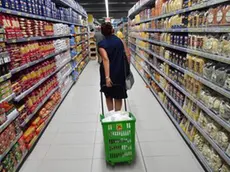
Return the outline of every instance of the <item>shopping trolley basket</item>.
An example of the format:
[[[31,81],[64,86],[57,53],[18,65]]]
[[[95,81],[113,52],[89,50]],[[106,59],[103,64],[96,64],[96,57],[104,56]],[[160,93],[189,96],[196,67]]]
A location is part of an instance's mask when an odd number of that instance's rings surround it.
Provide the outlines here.
[[[104,141],[105,153],[106,160],[109,164],[113,165],[116,163],[126,162],[131,163],[135,158],[135,125],[136,119],[132,113],[129,113],[129,118],[130,116],[131,120],[123,121],[105,122],[101,121],[105,118],[104,113],[103,96],[101,91],[101,94],[102,113],[100,116],[103,132]],[[125,104],[125,111],[127,111],[126,100],[124,100]]]

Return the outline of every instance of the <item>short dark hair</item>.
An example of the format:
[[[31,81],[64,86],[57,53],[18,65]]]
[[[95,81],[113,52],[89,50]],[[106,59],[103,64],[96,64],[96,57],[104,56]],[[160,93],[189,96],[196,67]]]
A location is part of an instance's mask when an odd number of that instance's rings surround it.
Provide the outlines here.
[[[109,36],[113,34],[113,27],[111,23],[109,22],[105,22],[107,23],[103,23],[101,26],[101,33],[105,36]]]

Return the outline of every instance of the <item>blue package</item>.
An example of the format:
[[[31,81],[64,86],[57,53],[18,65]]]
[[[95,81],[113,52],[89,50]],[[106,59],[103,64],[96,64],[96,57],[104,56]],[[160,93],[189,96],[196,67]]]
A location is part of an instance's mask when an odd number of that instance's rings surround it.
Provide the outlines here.
[[[42,6],[40,5],[38,5],[38,13],[40,16],[44,16],[42,12],[43,10],[42,11]]]
[[[35,14],[38,15],[39,13],[38,4],[35,4]]]
[[[15,4],[14,0],[8,0],[9,4],[9,8],[13,10],[15,10]]]
[[[17,11],[21,11],[19,3],[19,0],[15,0],[15,8]]]
[[[32,7],[32,4],[31,3],[27,3],[27,9],[28,13],[32,13],[31,14],[33,13]]]
[[[36,14],[35,5],[36,4],[32,4],[32,13],[35,14]]]
[[[5,8],[10,8],[9,3],[9,1],[7,0],[0,0],[1,2],[1,6]]]

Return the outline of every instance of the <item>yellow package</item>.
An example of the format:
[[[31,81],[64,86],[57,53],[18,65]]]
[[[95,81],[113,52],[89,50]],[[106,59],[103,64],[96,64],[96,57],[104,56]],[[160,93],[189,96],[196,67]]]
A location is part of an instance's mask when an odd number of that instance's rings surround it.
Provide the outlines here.
[[[202,88],[202,84],[198,81],[194,79],[193,86],[193,92],[192,90],[194,97],[197,97],[198,98],[200,94]]]
[[[165,73],[168,77],[169,73],[169,65],[165,64]]]
[[[200,108],[195,104],[197,103],[192,102],[191,110],[189,114],[195,121],[197,121],[199,117],[200,112]]]
[[[186,128],[185,127],[187,122],[187,118],[186,117],[182,117],[184,118],[181,120],[180,126],[183,131],[185,131]]]
[[[188,137],[190,140],[191,141],[193,141],[196,134],[197,134],[197,130],[196,129],[193,125],[194,124],[190,123],[187,128],[187,129],[186,133]]]
[[[205,63],[204,59],[200,58],[196,58],[195,61],[195,72],[199,73],[201,76],[203,73],[203,68]]]
[[[189,103],[190,99],[186,97],[183,105],[183,109],[187,112],[188,111]]]
[[[188,90],[188,86],[190,77],[186,74],[184,76],[184,86],[186,90]]]
[[[192,103],[194,103],[190,100],[188,103],[188,107],[187,112],[189,115],[191,113]]]

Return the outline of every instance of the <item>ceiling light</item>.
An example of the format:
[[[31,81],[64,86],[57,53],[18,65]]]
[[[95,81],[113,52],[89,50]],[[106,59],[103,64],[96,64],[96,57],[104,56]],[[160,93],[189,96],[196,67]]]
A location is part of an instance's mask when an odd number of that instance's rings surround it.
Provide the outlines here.
[[[105,0],[106,13],[107,18],[109,18],[109,11],[108,0]]]

